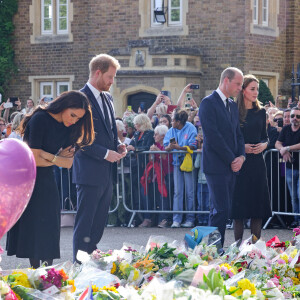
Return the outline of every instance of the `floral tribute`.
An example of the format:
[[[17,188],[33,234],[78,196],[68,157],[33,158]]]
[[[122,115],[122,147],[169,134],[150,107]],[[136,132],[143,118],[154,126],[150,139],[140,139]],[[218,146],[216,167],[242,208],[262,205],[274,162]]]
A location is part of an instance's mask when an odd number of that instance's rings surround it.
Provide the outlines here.
[[[245,241],[232,244],[222,256],[218,256],[218,250],[216,246],[203,241],[193,249],[186,247],[185,242],[169,241],[167,237],[150,236],[146,247],[130,245],[125,245],[119,250],[111,250],[106,252],[95,250],[82,265],[66,263],[67,265],[43,267],[36,270],[28,269],[10,271],[2,271],[0,278],[0,298],[5,300],[30,299],[113,299],[118,300],[133,299],[138,300],[209,299],[213,300],[224,299],[300,299],[300,228],[295,228],[290,242],[282,242],[276,236],[267,242],[256,240],[252,237]]]

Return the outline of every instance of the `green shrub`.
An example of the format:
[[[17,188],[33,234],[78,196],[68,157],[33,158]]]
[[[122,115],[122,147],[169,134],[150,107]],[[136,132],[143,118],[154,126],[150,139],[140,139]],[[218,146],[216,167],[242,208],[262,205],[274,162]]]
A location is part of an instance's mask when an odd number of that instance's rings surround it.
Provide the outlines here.
[[[263,104],[264,105],[269,103],[270,100],[274,105],[274,98],[270,91],[270,90],[266,84],[263,80],[259,80],[259,93],[258,98]]]

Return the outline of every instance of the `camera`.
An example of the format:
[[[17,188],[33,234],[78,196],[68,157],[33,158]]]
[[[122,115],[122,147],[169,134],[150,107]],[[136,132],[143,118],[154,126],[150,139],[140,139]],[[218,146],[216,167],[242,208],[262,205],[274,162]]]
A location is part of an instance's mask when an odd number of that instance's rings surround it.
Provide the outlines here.
[[[192,99],[192,94],[190,93],[186,93],[186,100],[189,101]]]
[[[18,105],[14,103],[17,101],[18,101],[18,97],[10,97],[9,100],[10,98],[10,102],[14,105],[12,106],[16,106]]]
[[[190,87],[190,89],[199,89],[200,87],[200,85],[196,84],[191,84]]]
[[[5,102],[3,106],[5,109],[8,108],[12,108],[13,107],[13,103],[9,102]]]

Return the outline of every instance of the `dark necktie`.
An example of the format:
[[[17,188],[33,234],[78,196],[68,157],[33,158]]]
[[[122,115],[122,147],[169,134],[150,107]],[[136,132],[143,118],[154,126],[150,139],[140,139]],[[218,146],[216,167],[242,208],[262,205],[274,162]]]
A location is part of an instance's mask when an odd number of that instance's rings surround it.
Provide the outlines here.
[[[108,104],[104,95],[102,94],[104,93],[100,93],[100,94],[102,101],[103,105],[103,109],[105,120],[106,125],[109,132],[111,132],[111,125],[109,116],[107,106]]]
[[[229,100],[230,99],[226,98],[226,108],[229,113],[230,111],[229,104]]]

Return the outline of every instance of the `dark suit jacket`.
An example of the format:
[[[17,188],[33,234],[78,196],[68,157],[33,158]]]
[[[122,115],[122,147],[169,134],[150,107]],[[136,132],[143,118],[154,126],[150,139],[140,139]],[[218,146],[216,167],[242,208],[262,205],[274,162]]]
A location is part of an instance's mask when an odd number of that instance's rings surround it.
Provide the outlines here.
[[[103,114],[99,105],[92,92],[86,84],[81,91],[86,94],[91,104],[95,135],[95,139],[92,145],[85,147],[77,152],[74,158],[73,167],[73,182],[77,184],[83,184],[95,186],[101,184],[105,184],[112,179],[111,175],[116,176],[116,169],[116,164],[113,164],[104,159],[105,156],[108,149],[116,151],[118,142],[116,125],[114,117],[112,118],[113,130],[111,128],[107,128]],[[112,110],[113,104],[112,96],[108,93],[104,92],[105,95],[110,107],[112,117],[114,114]]]
[[[224,174],[231,171],[231,162],[237,157],[245,154],[244,138],[240,130],[239,118],[237,104],[231,100],[229,101],[230,113],[226,110],[224,103],[218,93],[215,90],[213,93],[202,100],[199,110],[199,116],[203,131],[204,139],[202,160],[203,158],[203,172],[207,174]]]

